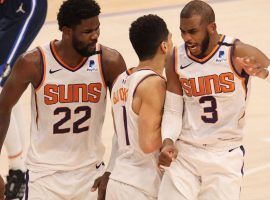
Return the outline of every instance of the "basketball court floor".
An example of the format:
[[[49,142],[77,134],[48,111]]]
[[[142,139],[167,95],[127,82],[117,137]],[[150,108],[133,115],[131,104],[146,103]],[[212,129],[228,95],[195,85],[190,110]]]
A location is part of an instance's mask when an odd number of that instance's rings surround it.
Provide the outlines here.
[[[250,98],[246,115],[247,119],[245,128],[244,143],[246,151],[245,162],[245,173],[241,199],[244,200],[270,200],[270,97],[270,84],[256,78],[252,78],[252,86]],[[122,54],[127,64],[128,68],[136,66],[139,62],[133,50],[128,38],[128,30],[132,21],[145,14],[156,14],[163,17],[173,35],[174,44],[178,45],[182,43],[179,28],[179,14],[184,4],[189,1],[183,0],[98,0],[102,8],[102,14],[100,18],[101,24],[101,34],[99,40],[103,45],[108,46],[117,50]],[[244,42],[255,46],[263,51],[270,58],[270,0],[210,0],[209,2],[212,6],[216,14],[216,21],[219,33],[232,36],[238,38]],[[61,39],[61,33],[58,29],[56,19],[56,14],[58,9],[62,2],[61,0],[49,0],[48,16],[45,24],[37,37],[31,46],[30,49],[48,42],[54,39]],[[104,126],[103,127],[103,140],[106,147],[105,162],[109,159],[113,129],[109,103],[107,107],[107,112]],[[28,89],[21,100],[24,105],[26,119],[30,124],[30,90]],[[0,157],[0,174],[7,175],[8,165],[5,148]],[[29,143],[29,127],[24,127],[26,150]]]

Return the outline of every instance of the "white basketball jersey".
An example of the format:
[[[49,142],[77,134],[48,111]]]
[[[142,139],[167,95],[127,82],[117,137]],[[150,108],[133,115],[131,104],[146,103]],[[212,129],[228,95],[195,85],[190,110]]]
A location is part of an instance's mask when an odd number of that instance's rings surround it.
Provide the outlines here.
[[[160,184],[160,177],[157,166],[157,152],[146,154],[140,149],[138,138],[138,115],[133,111],[132,106],[133,99],[137,86],[145,79],[150,76],[156,76],[157,74],[151,70],[147,69],[143,69],[130,74],[129,71],[123,72],[117,79],[112,90],[112,97],[111,99],[116,132],[118,141],[118,152],[114,167],[110,178],[133,186],[139,189],[149,195],[157,198],[158,189]]]
[[[27,158],[27,164],[29,169],[36,172],[41,171],[73,170],[94,164],[102,160],[104,152],[104,147],[101,142],[101,132],[105,114],[106,106],[106,87],[103,79],[100,59],[100,54],[93,55],[88,58],[83,59],[79,65],[74,68],[67,66],[58,56],[54,46],[54,42],[39,48],[42,56],[43,68],[43,78],[38,88],[32,88],[32,98],[31,107],[32,111],[31,128],[31,139],[30,146]],[[101,45],[97,45],[98,51]]]
[[[183,91],[184,104],[183,123],[182,130],[179,139],[191,144],[201,146],[232,146],[239,145],[242,141],[244,119],[249,90],[250,81],[249,77],[246,73],[238,74],[233,66],[231,54],[233,49],[231,44],[234,44],[234,39],[223,35],[220,40],[222,44],[218,44],[209,55],[202,59],[192,56],[184,44],[178,48],[175,48],[176,58],[176,64],[175,69],[178,75]]]

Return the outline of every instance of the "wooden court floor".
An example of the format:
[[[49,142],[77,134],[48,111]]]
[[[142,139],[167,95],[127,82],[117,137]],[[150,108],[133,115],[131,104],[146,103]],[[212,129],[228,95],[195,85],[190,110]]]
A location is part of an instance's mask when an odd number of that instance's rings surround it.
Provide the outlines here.
[[[244,181],[241,198],[243,200],[270,200],[270,92],[270,85],[262,80],[253,77],[251,93],[246,115],[247,117],[245,129],[244,142],[246,151],[245,162],[245,172]],[[165,19],[169,28],[173,35],[173,40],[175,45],[182,43],[179,28],[179,14],[186,0],[100,0],[99,2],[102,7],[102,14],[100,18],[101,24],[101,33],[99,42],[105,45],[118,50],[123,56],[129,68],[138,65],[138,60],[133,50],[128,38],[128,30],[131,22],[141,15],[150,13],[157,14]],[[218,30],[221,33],[239,38],[244,42],[255,46],[263,51],[270,58],[270,40],[269,36],[270,30],[270,0],[210,0],[209,2],[215,10]],[[62,0],[49,0],[49,6],[47,18],[44,26],[30,48],[30,49],[56,38],[61,39],[61,34],[58,30],[56,19],[56,14],[58,9],[61,4]],[[103,129],[103,139],[107,150],[105,156],[105,161],[107,161],[109,156],[111,144],[111,137],[113,133],[113,129],[110,111],[110,104],[108,104],[105,122]],[[30,90],[27,90],[22,99],[25,109],[27,121],[30,122]],[[0,158],[0,174],[6,174],[8,168],[5,149]],[[29,127],[24,127],[26,149],[29,142]]]

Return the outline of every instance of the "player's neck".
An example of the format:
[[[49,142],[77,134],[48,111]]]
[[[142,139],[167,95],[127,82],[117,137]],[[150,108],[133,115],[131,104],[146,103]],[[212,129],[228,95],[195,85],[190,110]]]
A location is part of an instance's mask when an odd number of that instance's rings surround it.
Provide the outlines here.
[[[140,61],[138,66],[137,69],[137,70],[145,68],[150,69],[151,69],[161,75],[163,74],[163,72],[165,64],[165,59],[164,61],[160,59],[154,58],[150,60],[148,60]]]
[[[61,41],[56,41],[55,44],[55,49],[57,53],[60,57],[67,65],[73,67],[71,66],[76,66],[81,62],[84,57],[77,53],[75,49],[74,49],[69,43]]]
[[[222,36],[220,35],[216,32],[211,38],[210,36],[210,39],[208,47],[204,54],[204,56],[206,56],[210,54],[216,46],[218,43],[218,42]]]

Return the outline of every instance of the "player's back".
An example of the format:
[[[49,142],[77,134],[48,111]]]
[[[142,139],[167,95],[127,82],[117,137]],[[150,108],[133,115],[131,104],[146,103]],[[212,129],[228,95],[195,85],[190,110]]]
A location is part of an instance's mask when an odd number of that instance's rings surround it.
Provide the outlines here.
[[[28,168],[33,171],[40,172],[63,170],[72,170],[96,164],[101,161],[104,152],[104,148],[101,142],[101,131],[106,109],[106,87],[103,83],[102,71],[99,54],[84,58],[78,66],[74,68],[66,65],[60,58],[55,50],[54,42],[52,42],[40,48],[43,66],[43,78],[38,88],[32,88],[32,113],[31,140],[27,160]]]
[[[110,178],[133,186],[154,197],[156,197],[160,182],[160,175],[157,166],[157,152],[146,154],[141,150],[138,139],[138,116],[132,109],[133,98],[139,84],[145,79],[150,76],[157,75],[156,73],[147,69],[134,72],[131,75],[129,70],[121,74],[117,79],[112,90],[112,107],[115,125],[115,131],[117,135],[118,149],[116,161]]]

